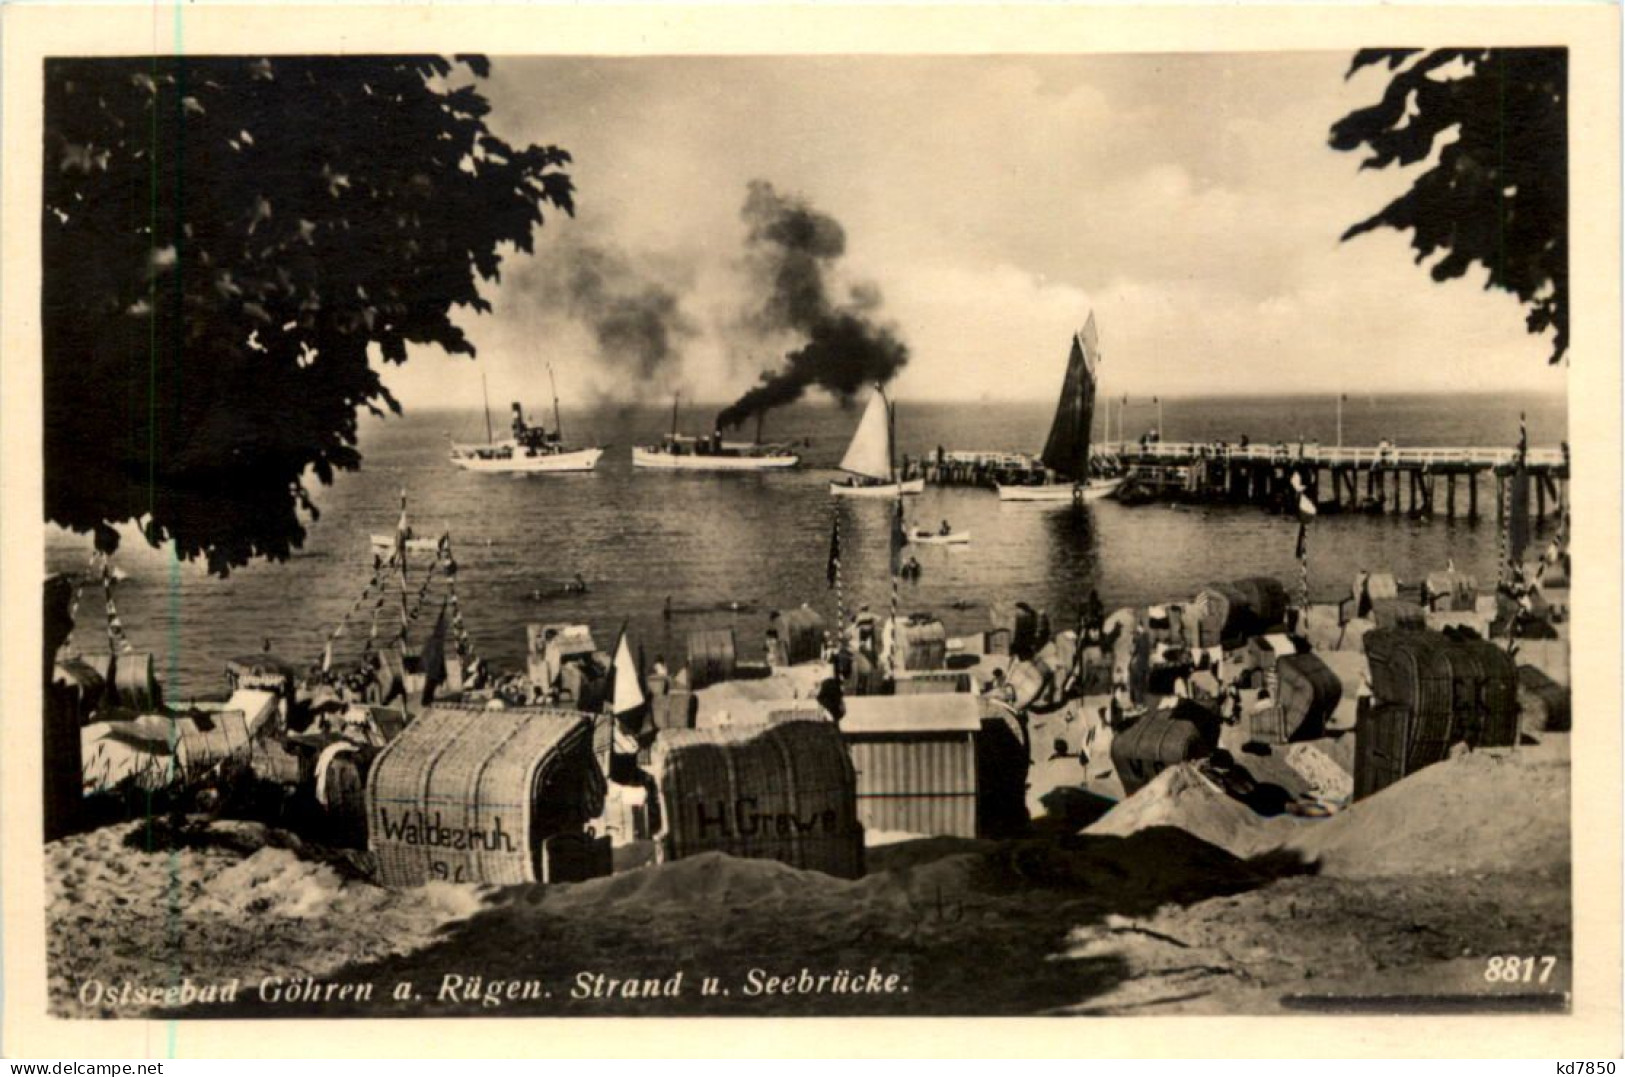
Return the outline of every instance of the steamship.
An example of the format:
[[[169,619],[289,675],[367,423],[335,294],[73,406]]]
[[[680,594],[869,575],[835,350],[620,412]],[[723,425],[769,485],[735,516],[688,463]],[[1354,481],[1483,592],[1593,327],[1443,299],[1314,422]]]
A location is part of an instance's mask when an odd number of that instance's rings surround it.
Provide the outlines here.
[[[486,444],[453,442],[450,447],[450,461],[460,469],[479,472],[523,474],[589,472],[594,469],[604,451],[602,447],[570,447],[564,443],[557,390],[554,382],[554,429],[550,432],[544,426],[533,426],[526,419],[519,402],[513,402],[512,437],[499,441],[494,438],[488,395],[485,399],[485,416],[488,439]],[[549,364],[549,377],[552,382],[552,368]],[[484,378],[482,373],[482,395],[484,391]]]
[[[657,445],[633,446],[632,461],[635,469],[703,471],[762,471],[790,469],[799,466],[800,458],[789,446],[761,443],[761,416],[758,414],[757,437],[754,442],[728,441],[722,439],[719,431],[708,438],[678,434],[678,401],[674,400],[672,429]]]

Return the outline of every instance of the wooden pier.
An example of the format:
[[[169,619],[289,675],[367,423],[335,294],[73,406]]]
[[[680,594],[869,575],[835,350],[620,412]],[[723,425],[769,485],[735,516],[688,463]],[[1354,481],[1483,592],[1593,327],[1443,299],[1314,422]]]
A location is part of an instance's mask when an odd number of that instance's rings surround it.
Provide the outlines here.
[[[1342,447],[1305,443],[1241,446],[1220,444],[1159,442],[1099,445],[1096,458],[1104,470],[1126,474],[1137,486],[1169,499],[1249,503],[1286,510],[1296,502],[1291,480],[1295,474],[1322,512],[1408,513],[1416,517],[1479,518],[1481,501],[1493,500],[1497,520],[1509,512],[1518,452],[1513,449],[1467,447]],[[1031,481],[1045,472],[1039,460],[1022,454],[941,451],[910,463],[910,471],[936,485],[988,485]],[[1523,466],[1530,485],[1530,506],[1537,521],[1567,506],[1569,465],[1567,449],[1528,449]]]

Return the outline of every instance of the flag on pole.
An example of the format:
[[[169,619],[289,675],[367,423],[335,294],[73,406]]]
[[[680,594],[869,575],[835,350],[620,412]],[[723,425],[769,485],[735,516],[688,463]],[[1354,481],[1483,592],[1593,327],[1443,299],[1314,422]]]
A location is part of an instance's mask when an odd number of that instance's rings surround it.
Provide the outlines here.
[[[1308,553],[1308,524],[1318,513],[1317,507],[1300,472],[1294,470],[1290,476],[1290,484],[1296,496],[1296,511],[1299,523],[1295,547],[1295,558],[1298,562],[1300,571],[1299,588],[1300,606],[1306,610],[1309,606]]]
[[[646,698],[640,683],[638,666],[634,660],[623,624],[612,663],[612,709],[615,715],[622,716],[638,710],[645,705]]]
[[[1296,511],[1301,520],[1314,517],[1318,514],[1318,509],[1307,488],[1300,473],[1294,470],[1290,478],[1290,484],[1296,495]]]
[[[436,689],[447,680],[447,667],[445,659],[445,646],[448,623],[447,603],[443,601],[435,627],[424,645],[421,657],[424,680],[421,702],[425,705],[432,704]]]
[[[832,588],[836,587],[840,575],[841,559],[841,553],[839,523],[838,515],[832,515],[832,524],[827,569],[827,576],[828,586]]]
[[[633,762],[638,751],[637,732],[643,725],[646,696],[641,681],[639,666],[635,663],[623,621],[611,666],[611,685],[610,714],[596,717],[594,750],[600,759],[606,775],[629,776],[635,769]]]

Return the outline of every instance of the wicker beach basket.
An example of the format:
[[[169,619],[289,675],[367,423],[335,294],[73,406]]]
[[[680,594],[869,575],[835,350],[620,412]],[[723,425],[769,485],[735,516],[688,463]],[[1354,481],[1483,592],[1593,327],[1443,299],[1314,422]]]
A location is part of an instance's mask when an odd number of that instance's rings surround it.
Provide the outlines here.
[[[790,721],[777,724],[666,731],[657,738],[652,761],[665,826],[660,837],[667,860],[715,851],[738,857],[774,859],[795,867],[851,879],[863,875],[863,830],[857,819],[856,773],[836,726],[830,722]]]
[[[436,880],[504,885],[545,881],[540,847],[545,839],[559,833],[577,833],[603,809],[604,779],[592,750],[592,717],[579,712],[549,708],[484,709],[480,707],[434,706],[427,709],[379,754],[367,776],[368,845],[377,858],[379,882],[390,887],[413,886]]]

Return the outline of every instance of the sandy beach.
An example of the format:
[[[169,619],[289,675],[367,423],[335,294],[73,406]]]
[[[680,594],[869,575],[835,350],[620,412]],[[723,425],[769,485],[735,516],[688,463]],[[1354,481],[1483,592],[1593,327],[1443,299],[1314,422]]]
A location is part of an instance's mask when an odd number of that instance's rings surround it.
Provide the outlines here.
[[[49,845],[51,1006],[60,1016],[305,1016],[443,1014],[963,1014],[1257,1012],[1327,1006],[1359,1009],[1359,997],[1413,993],[1485,996],[1487,960],[1516,940],[1518,951],[1557,958],[1545,984],[1504,992],[1539,995],[1524,1007],[1563,1006],[1570,950],[1567,735],[1555,734],[1517,749],[1473,752],[1427,769],[1329,819],[1261,818],[1218,794],[1190,767],[1175,767],[1078,833],[1054,817],[1036,818],[1033,837],[1015,840],[912,839],[871,846],[866,877],[849,882],[771,862],[707,854],[579,884],[488,889],[440,884],[395,893],[365,881],[365,854],[324,850],[262,824],[194,819],[178,831],[167,825],[114,824]],[[202,988],[236,982],[231,1000],[188,1005],[120,1004],[119,984]]]

